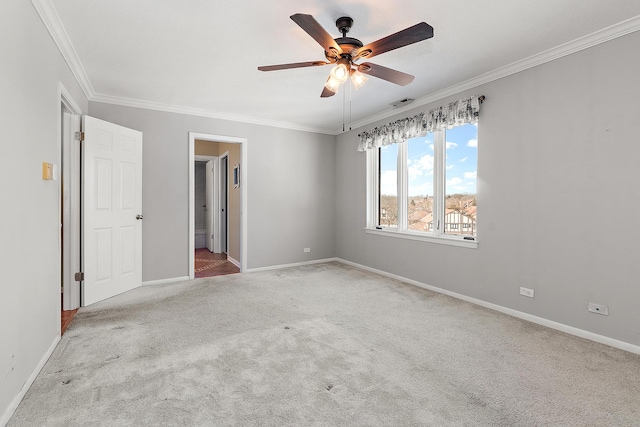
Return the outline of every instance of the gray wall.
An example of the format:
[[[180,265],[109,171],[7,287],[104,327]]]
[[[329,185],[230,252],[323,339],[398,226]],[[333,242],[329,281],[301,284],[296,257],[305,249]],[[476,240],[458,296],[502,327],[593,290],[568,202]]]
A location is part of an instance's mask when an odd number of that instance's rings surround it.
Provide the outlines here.
[[[59,233],[58,182],[41,180],[41,162],[57,163],[58,86],[61,81],[82,109],[87,112],[87,102],[30,1],[6,0],[0,3],[0,92],[4,96],[0,108],[0,128],[3,132],[0,147],[0,193],[3,197],[0,212],[0,255],[2,275],[0,361],[0,422],[8,407],[59,334],[60,286],[58,259],[59,247]]]
[[[640,289],[637,269],[640,232],[635,215],[640,211],[638,185],[638,160],[640,156],[640,55],[635,54],[640,44],[640,31],[451,97],[455,100],[470,94],[486,95],[479,123],[478,195],[478,250],[460,248],[365,234],[365,154],[356,152],[358,129],[338,137],[336,163],[336,253],[338,257],[431,285],[640,346]],[[588,301],[609,305],[609,317],[588,313]],[[443,100],[366,127],[370,128],[449,101]],[[519,286],[535,289],[535,300],[519,296]]]
[[[58,82],[62,82],[84,112],[144,132],[143,209],[144,281],[188,275],[188,131],[248,138],[248,181],[242,183],[248,194],[249,269],[326,258],[335,256],[640,346],[640,290],[636,274],[638,229],[634,217],[640,210],[636,161],[640,156],[640,83],[640,56],[634,54],[640,44],[640,31],[456,96],[452,100],[471,93],[487,95],[479,128],[479,249],[472,250],[365,234],[365,156],[356,152],[357,130],[335,137],[255,125],[95,103],[89,105],[30,2],[11,0],[0,2],[1,89],[4,97],[0,113],[4,141],[0,145],[1,176],[0,185],[4,205],[0,212],[3,289],[0,321],[3,325],[0,352],[0,409],[3,415],[59,334],[60,285],[58,260],[59,246],[58,183],[41,180],[41,162],[57,163]],[[588,301],[606,304],[611,309],[608,317],[589,314],[585,308]],[[518,295],[519,285],[536,289],[535,300]],[[311,247],[311,253],[303,254],[303,247]]]
[[[335,179],[335,137],[326,135],[199,117],[90,102],[90,115],[143,132],[143,209],[145,218],[143,228],[143,281],[188,276],[188,132],[194,132],[244,138],[248,139],[247,182],[242,183],[244,191],[248,191],[248,269],[328,258],[335,255],[333,227],[335,223],[334,197]],[[311,247],[311,253],[303,253],[303,247]]]

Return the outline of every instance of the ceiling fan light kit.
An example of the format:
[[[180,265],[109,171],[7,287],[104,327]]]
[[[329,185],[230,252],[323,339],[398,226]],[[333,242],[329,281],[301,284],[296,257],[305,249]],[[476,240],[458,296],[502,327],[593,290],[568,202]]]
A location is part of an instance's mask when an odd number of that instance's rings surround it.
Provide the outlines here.
[[[330,91],[334,94],[338,93],[341,82],[330,75],[327,80],[324,86],[326,89]]]
[[[371,57],[433,37],[433,28],[424,22],[415,25],[366,45],[357,39],[346,36],[353,24],[353,19],[349,17],[341,17],[336,20],[336,26],[343,36],[334,39],[312,16],[298,13],[289,17],[323,47],[325,56],[328,62],[322,61],[315,61],[257,67],[262,71],[269,71],[335,64],[324,86],[321,97],[329,97],[334,95],[339,91],[339,86],[350,78],[352,83],[356,90],[364,84],[368,79],[365,74],[403,86],[413,81],[414,76],[389,68],[370,63],[356,64],[359,59]]]
[[[352,69],[351,72],[351,81],[354,86],[354,87],[357,91],[368,79],[365,75],[358,71],[359,70]]]
[[[346,60],[340,59],[337,65],[332,69],[330,73],[331,77],[335,79],[341,83],[344,83],[347,79],[349,77],[350,71],[348,68],[349,64]]]

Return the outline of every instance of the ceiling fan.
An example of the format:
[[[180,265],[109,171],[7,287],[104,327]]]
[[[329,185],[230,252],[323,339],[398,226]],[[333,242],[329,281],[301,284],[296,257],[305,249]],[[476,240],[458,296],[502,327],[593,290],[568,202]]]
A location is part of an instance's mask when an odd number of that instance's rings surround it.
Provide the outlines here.
[[[353,24],[353,19],[349,17],[342,17],[336,20],[336,26],[343,36],[335,39],[310,15],[297,13],[289,17],[323,47],[325,56],[327,61],[313,61],[257,67],[262,71],[269,71],[336,64],[332,70],[320,97],[330,97],[336,94],[340,84],[346,81],[349,76],[357,90],[367,79],[364,75],[373,76],[403,86],[413,82],[414,76],[393,69],[367,62],[356,64],[361,58],[368,58],[433,37],[433,28],[424,22],[415,25],[366,45],[357,39],[346,36]]]

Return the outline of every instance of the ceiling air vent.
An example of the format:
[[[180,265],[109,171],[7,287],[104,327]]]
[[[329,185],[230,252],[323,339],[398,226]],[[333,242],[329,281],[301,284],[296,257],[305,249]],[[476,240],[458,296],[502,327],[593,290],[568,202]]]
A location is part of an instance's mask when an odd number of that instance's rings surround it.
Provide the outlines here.
[[[406,98],[399,101],[395,102],[391,104],[394,108],[397,108],[411,104],[411,103],[415,100],[410,98]]]

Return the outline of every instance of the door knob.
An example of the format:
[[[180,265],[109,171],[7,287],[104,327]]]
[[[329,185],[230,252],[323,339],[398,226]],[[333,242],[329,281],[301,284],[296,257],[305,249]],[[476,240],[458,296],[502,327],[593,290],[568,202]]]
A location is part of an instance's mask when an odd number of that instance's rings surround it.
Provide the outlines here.
[[[142,214],[138,214],[137,216],[136,214],[136,220],[141,220],[143,219],[143,215]]]

